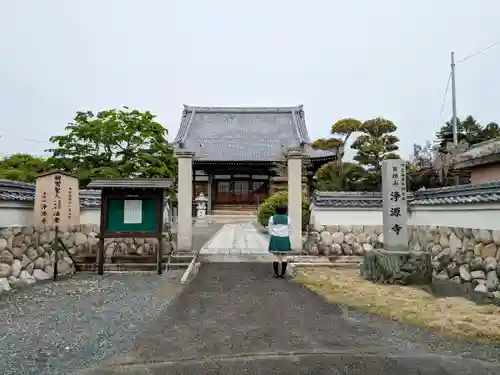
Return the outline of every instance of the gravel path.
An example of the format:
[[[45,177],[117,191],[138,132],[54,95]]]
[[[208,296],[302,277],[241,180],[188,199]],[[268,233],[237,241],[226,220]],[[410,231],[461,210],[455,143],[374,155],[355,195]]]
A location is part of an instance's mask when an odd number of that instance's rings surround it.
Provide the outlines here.
[[[135,341],[135,337],[144,326],[149,326],[180,292],[182,288],[178,282],[184,270],[174,270],[160,276],[153,274],[106,274],[102,277],[92,273],[79,273],[73,278],[54,282],[39,283],[25,290],[0,296],[0,374],[5,375],[15,374],[52,375],[67,374],[86,368],[95,366],[105,358],[118,355]],[[193,226],[193,247],[196,251],[221,228],[222,224],[215,223],[204,227]]]
[[[133,342],[134,337],[145,324],[150,323],[180,290],[178,280],[183,271],[179,269],[160,276],[153,274],[106,275],[102,277],[94,274],[80,274],[74,278],[54,283],[39,284],[19,293],[12,293],[0,299],[0,373],[6,375],[12,374],[21,375],[67,374],[75,370],[94,365],[106,357],[118,354]]]

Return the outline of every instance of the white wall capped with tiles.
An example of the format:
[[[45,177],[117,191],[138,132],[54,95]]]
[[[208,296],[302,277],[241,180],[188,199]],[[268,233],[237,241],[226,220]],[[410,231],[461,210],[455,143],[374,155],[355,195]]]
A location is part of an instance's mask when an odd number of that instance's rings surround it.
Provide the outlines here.
[[[0,201],[0,227],[6,227],[29,226],[33,225],[34,221],[34,217],[33,202],[29,201]],[[100,207],[88,209],[81,208],[80,213],[80,224],[100,224]]]
[[[29,226],[33,225],[34,217],[33,202],[29,201],[0,201],[0,227],[6,227]],[[100,225],[100,207],[92,207],[90,208],[80,207],[80,224],[93,224]],[[169,211],[167,206],[164,213],[164,222],[168,220]]]
[[[458,227],[466,228],[481,229],[500,230],[500,203],[495,203],[457,204],[435,205],[414,205],[409,208],[409,216],[408,225],[416,225],[420,226],[424,225]],[[311,206],[311,224],[316,226],[329,225],[382,225],[383,219],[382,209],[372,208],[349,208],[319,207],[313,204]]]

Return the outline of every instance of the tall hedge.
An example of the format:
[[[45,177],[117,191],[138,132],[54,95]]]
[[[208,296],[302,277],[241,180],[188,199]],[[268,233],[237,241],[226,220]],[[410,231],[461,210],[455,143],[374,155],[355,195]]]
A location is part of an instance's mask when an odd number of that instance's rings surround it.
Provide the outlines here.
[[[267,226],[270,217],[275,214],[275,210],[277,206],[282,205],[287,205],[288,201],[288,190],[282,190],[269,197],[260,204],[257,213],[257,217],[260,224],[264,226]],[[302,226],[304,230],[309,223],[309,201],[308,196],[302,195]]]

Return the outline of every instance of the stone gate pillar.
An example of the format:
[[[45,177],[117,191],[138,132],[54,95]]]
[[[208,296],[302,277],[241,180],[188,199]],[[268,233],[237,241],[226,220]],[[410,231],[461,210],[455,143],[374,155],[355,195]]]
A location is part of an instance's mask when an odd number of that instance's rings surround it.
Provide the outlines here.
[[[180,150],[176,152],[176,157],[178,160],[178,180],[177,193],[178,199],[177,250],[192,251],[192,214],[193,192],[193,183],[192,185],[193,171],[192,164],[194,153],[192,152]]]
[[[290,237],[292,249],[295,251],[301,250],[302,246],[302,196],[303,192],[302,185],[302,154],[297,151],[291,151],[288,155],[287,165],[288,167],[288,214],[292,222],[292,232]]]

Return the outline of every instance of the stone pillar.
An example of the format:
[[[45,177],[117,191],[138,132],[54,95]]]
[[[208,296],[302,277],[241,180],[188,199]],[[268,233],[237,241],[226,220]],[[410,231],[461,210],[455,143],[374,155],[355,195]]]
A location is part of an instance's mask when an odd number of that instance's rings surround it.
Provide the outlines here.
[[[193,186],[193,171],[192,164],[194,153],[187,151],[176,151],[176,157],[178,160],[178,209],[177,250],[192,251],[192,222]]]
[[[382,185],[383,207],[384,249],[392,251],[408,251],[408,227],[407,229],[408,213],[406,191],[406,163],[402,160],[397,159],[393,160],[387,160],[382,163]]]
[[[213,176],[211,171],[209,172],[208,173],[208,181],[207,200],[208,198],[207,207],[207,212],[210,216],[212,212],[212,190]]]
[[[292,151],[288,154],[287,167],[288,165],[288,214],[292,222],[292,232],[290,238],[293,251],[300,251],[302,247],[302,167],[302,155],[300,152]]]
[[[383,203],[384,249],[377,249],[365,252],[364,260],[359,271],[363,278],[377,282],[401,284],[421,284],[426,285],[432,283],[432,269],[430,253],[420,251],[413,251],[409,246],[407,224],[408,219],[406,185],[406,163],[402,160],[385,160],[382,164],[382,191]]]
[[[56,170],[42,174],[37,176],[35,197],[34,214],[34,221],[35,225],[56,225],[60,228],[66,228],[70,226],[80,225],[79,184],[78,179],[74,176],[63,171]]]

